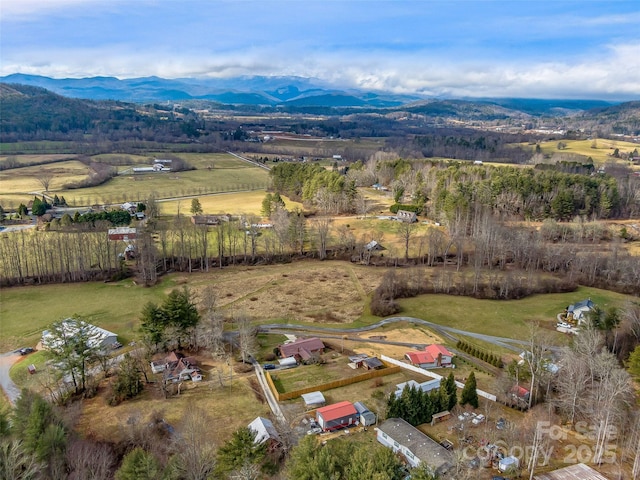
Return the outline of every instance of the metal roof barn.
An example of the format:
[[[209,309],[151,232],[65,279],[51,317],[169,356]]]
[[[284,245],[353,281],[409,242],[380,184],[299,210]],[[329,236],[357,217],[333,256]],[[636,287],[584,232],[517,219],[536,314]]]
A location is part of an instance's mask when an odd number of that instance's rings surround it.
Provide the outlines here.
[[[316,410],[316,419],[319,425],[323,430],[328,431],[334,430],[347,427],[356,424],[359,416],[353,404],[347,401],[343,401],[335,404],[320,408]]]

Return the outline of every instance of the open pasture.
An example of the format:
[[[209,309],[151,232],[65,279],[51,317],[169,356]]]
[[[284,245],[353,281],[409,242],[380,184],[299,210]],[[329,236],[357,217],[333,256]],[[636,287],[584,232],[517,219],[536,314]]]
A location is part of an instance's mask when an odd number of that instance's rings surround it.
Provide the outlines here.
[[[268,183],[268,172],[264,170],[239,160],[229,159],[222,165],[216,165],[212,168],[177,172],[164,172],[120,175],[99,186],[87,188],[56,192],[65,196],[68,202],[77,205],[90,205],[96,203],[120,203],[126,201],[143,201],[154,194],[158,199],[234,191],[247,190],[264,190]]]
[[[590,156],[596,164],[600,165],[610,161],[622,161],[612,156],[617,147],[620,153],[629,153],[638,148],[638,144],[622,141],[598,138],[590,140],[566,140],[562,139],[539,143],[543,153],[551,155],[556,154],[572,154],[583,155],[585,162]],[[566,143],[566,148],[559,151],[557,147],[559,142]],[[530,148],[534,150],[535,146],[524,144],[520,144],[525,148]]]
[[[5,170],[0,172],[0,202],[5,208],[17,200],[23,203],[33,200],[34,192],[44,192],[44,188],[38,179],[39,177],[52,176],[49,188],[50,195],[61,192],[64,184],[75,182],[85,179],[90,174],[90,168],[75,159],[66,161]]]
[[[262,202],[266,194],[265,190],[257,190],[253,191],[221,193],[209,195],[197,196],[203,210],[203,214],[216,214],[229,213],[233,215],[252,215],[261,216]],[[160,211],[162,215],[176,215],[179,211],[183,214],[189,214],[192,198],[172,200],[158,202],[160,207]],[[290,210],[297,208],[304,209],[301,203],[292,201],[283,196],[286,208]]]

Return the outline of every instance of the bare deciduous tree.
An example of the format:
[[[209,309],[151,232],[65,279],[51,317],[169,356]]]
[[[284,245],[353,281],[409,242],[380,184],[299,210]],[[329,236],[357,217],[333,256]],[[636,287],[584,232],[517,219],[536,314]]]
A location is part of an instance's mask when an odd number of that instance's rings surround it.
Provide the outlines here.
[[[176,466],[181,478],[188,480],[200,480],[209,478],[216,465],[216,450],[214,444],[209,437],[211,421],[205,411],[194,405],[186,409],[179,426],[180,436],[175,438],[174,445],[176,452]]]
[[[54,177],[53,173],[45,170],[40,174],[37,177],[38,182],[39,182],[46,192],[48,193],[51,182]]]

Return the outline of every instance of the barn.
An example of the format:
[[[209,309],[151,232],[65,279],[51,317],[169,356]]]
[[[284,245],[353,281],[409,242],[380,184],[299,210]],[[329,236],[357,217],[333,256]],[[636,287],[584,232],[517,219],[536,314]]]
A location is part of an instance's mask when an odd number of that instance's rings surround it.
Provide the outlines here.
[[[126,227],[119,227],[113,228],[108,229],[108,239],[112,241],[126,241],[135,240],[137,235],[136,228]]]
[[[355,425],[359,418],[359,415],[356,409],[352,403],[348,401],[345,401],[323,407],[316,410],[316,420],[319,426],[325,431],[330,431]]]

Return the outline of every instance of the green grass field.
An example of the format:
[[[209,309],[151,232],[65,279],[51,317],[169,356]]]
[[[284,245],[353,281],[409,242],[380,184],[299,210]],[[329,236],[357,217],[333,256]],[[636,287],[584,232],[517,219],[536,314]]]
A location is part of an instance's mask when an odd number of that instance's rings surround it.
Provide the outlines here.
[[[585,161],[590,157],[598,164],[603,164],[609,161],[621,161],[612,156],[617,147],[620,153],[631,153],[639,145],[629,142],[605,139],[581,140],[566,140],[562,139],[546,142],[540,142],[542,153],[550,155],[557,154],[574,154],[583,156]],[[560,141],[566,144],[566,149],[558,150],[557,146]],[[530,148],[533,152],[535,146],[524,144],[520,144],[525,148]]]
[[[613,292],[587,287],[581,287],[574,292],[566,293],[535,295],[517,300],[482,300],[465,297],[442,295],[424,295],[399,301],[402,308],[402,315],[414,316],[439,324],[474,332],[513,338],[526,339],[529,333],[529,326],[531,322],[539,321],[541,325],[556,324],[556,315],[564,310],[570,304],[589,298],[602,308],[621,307],[633,297]]]
[[[108,330],[117,332],[123,344],[136,337],[141,309],[149,301],[160,303],[168,291],[175,285],[171,277],[167,277],[163,282],[153,288],[144,288],[134,285],[131,280],[114,283],[88,283],[47,285],[35,287],[19,287],[2,290],[0,309],[0,353],[25,346],[35,346],[41,338],[42,331],[53,322],[75,315],[79,315],[88,321]]]

